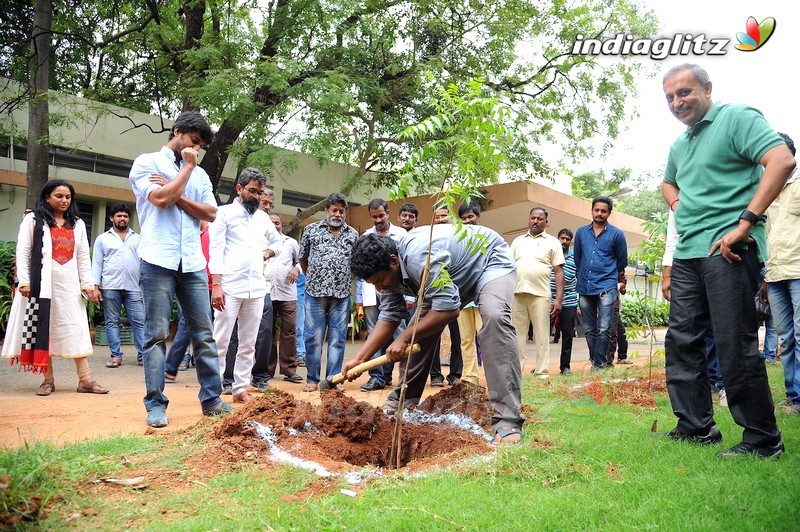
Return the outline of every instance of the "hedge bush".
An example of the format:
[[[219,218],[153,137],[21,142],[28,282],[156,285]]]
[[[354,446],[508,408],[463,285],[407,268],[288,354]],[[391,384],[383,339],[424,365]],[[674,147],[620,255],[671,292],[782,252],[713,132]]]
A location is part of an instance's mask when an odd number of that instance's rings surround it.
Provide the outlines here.
[[[633,292],[622,298],[620,312],[622,321],[625,326],[644,326],[645,322],[644,318],[645,306],[651,325],[655,327],[668,325],[669,313],[670,307],[669,302],[660,302],[650,297],[647,298],[639,293]]]

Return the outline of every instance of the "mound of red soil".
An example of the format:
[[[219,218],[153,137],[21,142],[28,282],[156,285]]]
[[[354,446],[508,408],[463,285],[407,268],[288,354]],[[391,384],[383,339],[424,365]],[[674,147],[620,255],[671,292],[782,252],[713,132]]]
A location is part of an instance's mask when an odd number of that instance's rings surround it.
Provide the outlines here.
[[[614,381],[606,381],[596,380],[586,383],[579,389],[571,390],[570,395],[575,396],[584,393],[593,399],[597,404],[610,403],[624,406],[629,405],[652,408],[656,406],[653,395],[667,391],[663,374],[652,380],[645,377],[641,377],[630,380]]]
[[[487,431],[490,430],[493,410],[488,401],[488,396],[485,388],[475,385],[463,382],[446,389],[428,398],[416,407],[426,412],[436,414],[462,414],[470,418]]]
[[[267,393],[230,415],[214,428],[213,437],[219,441],[232,460],[240,460],[265,453],[267,445],[246,422],[253,421],[272,428],[279,446],[293,455],[320,463],[330,469],[338,469],[332,462],[342,462],[357,466],[371,465],[380,467],[388,466],[395,422],[378,408],[355,400],[335,390],[323,392],[321,405],[314,405],[301,401],[286,393],[276,390]],[[415,425],[404,423],[402,431],[402,444],[399,452],[401,465],[456,451],[472,454],[489,452],[490,447],[482,437],[444,424]]]

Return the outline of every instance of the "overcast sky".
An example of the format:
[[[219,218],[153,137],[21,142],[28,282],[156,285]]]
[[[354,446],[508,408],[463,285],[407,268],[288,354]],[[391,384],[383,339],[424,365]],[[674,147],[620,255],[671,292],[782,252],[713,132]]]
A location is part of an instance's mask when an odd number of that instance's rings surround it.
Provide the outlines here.
[[[640,115],[622,135],[612,153],[603,161],[592,161],[580,166],[580,170],[626,166],[634,168],[634,173],[647,170],[655,172],[663,168],[670,145],[685,128],[667,109],[660,77],[671,67],[684,62],[697,63],[707,69],[712,83],[712,99],[716,102],[743,103],[759,109],[774,128],[800,141],[800,81],[800,22],[800,5],[788,0],[726,1],[678,0],[665,1],[645,0],[645,4],[655,11],[661,23],[661,34],[668,38],[677,33],[705,34],[707,38],[727,38],[731,40],[725,56],[694,55],[671,57],[661,61],[647,59],[656,65],[657,77],[641,80],[636,106]],[[752,15],[759,22],[768,17],[776,18],[776,28],[770,39],[763,47],[751,52],[735,50],[736,33],[745,31],[746,19]]]

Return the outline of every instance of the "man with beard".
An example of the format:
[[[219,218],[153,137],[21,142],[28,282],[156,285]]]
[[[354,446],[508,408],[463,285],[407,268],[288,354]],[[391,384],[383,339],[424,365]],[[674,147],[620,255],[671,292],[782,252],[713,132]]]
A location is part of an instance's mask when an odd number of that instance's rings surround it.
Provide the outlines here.
[[[92,274],[97,283],[94,289],[96,295],[103,302],[105,327],[110,353],[110,358],[106,365],[109,369],[121,366],[123,354],[120,345],[120,310],[123,305],[133,330],[138,362],[141,366],[144,343],[144,310],[139,283],[139,258],[137,250],[141,237],[128,227],[131,209],[123,203],[115,203],[108,211],[112,227],[96,239],[93,247]]]
[[[574,258],[577,271],[577,291],[579,295],[579,303],[590,356],[595,371],[606,368],[607,354],[610,342],[614,305],[618,296],[618,279],[628,265],[627,252],[627,244],[623,232],[607,222],[613,208],[613,201],[607,197],[596,197],[592,203],[592,223],[578,228],[575,235],[574,248]]]
[[[209,270],[212,277],[211,305],[216,310],[214,322],[214,338],[219,352],[226,353],[233,329],[238,320],[238,348],[233,372],[234,380],[232,388],[233,401],[239,403],[251,402],[253,398],[247,391],[255,359],[255,343],[262,316],[267,286],[263,273],[264,260],[277,255],[282,247],[281,237],[267,214],[258,209],[266,179],[262,172],[254,168],[245,168],[238,177],[236,188],[237,196],[232,203],[219,207],[215,221],[210,225]],[[224,375],[227,362],[225,357],[219,357],[220,379]],[[266,239],[267,247],[256,244],[261,237]]]
[[[325,375],[331,376],[341,372],[344,355],[347,327],[350,315],[350,293],[351,283],[350,260],[359,233],[344,222],[347,209],[347,200],[342,193],[331,193],[326,200],[325,219],[309,225],[304,229],[300,243],[300,264],[307,277],[305,291],[305,332],[307,384],[302,391],[309,392],[317,391],[321,372],[322,346],[327,330],[328,344],[328,356]]]

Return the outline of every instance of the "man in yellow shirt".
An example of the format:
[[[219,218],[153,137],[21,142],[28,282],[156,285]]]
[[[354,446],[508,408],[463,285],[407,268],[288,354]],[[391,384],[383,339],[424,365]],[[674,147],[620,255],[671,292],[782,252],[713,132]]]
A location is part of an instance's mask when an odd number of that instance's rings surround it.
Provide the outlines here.
[[[532,373],[542,378],[549,378],[549,332],[550,316],[558,314],[561,309],[564,290],[564,275],[563,266],[565,261],[560,240],[545,232],[548,216],[547,211],[541,207],[535,207],[530,211],[529,222],[529,231],[512,242],[511,249],[517,268],[517,275],[513,305],[512,318],[518,342],[521,367],[524,369],[526,358],[526,340],[529,322],[533,324],[536,352]],[[556,299],[551,303],[550,297],[550,277],[551,267],[555,273],[556,281]]]

